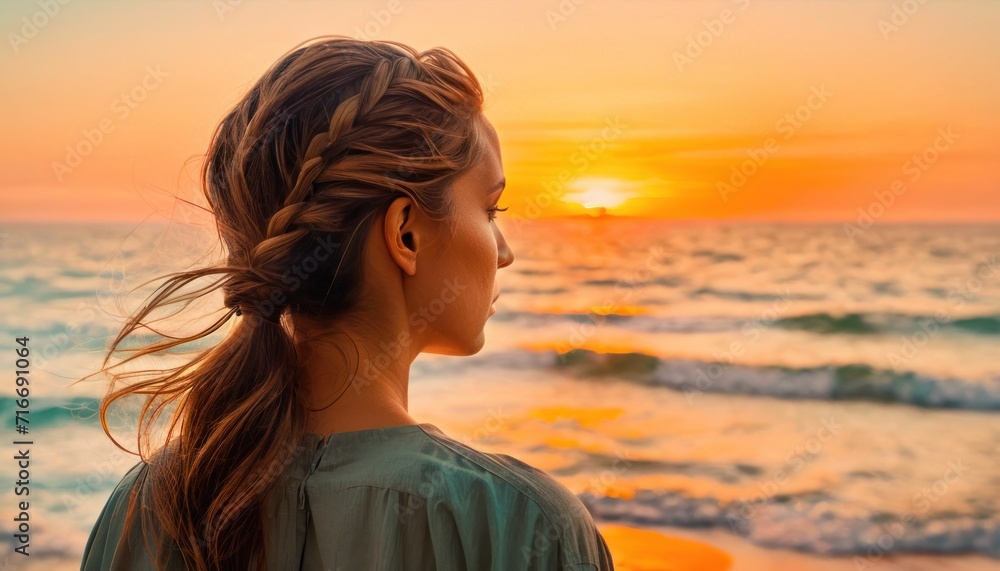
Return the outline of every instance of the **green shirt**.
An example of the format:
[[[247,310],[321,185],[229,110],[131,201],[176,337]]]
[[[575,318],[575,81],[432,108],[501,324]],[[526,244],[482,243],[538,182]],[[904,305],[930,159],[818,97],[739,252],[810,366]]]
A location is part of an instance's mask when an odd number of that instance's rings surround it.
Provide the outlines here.
[[[330,434],[329,438],[306,433],[285,473],[286,477],[270,491],[265,504],[265,530],[268,570],[345,571],[380,570],[527,570],[602,571],[614,569],[609,549],[582,501],[547,473],[503,454],[483,453],[451,438],[432,424],[426,423]],[[139,533],[137,512],[130,545],[117,549],[130,490],[148,466],[141,461],[128,472],[110,496],[87,542],[81,571],[153,570]],[[185,569],[174,548],[171,569]]]

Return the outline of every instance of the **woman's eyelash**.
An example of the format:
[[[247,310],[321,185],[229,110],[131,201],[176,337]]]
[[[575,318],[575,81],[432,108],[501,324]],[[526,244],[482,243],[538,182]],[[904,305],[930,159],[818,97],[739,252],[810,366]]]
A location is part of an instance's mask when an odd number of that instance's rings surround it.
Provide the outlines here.
[[[506,211],[510,207],[506,207],[500,208],[495,206],[488,209],[489,215],[490,220],[495,220],[497,212],[502,212]]]

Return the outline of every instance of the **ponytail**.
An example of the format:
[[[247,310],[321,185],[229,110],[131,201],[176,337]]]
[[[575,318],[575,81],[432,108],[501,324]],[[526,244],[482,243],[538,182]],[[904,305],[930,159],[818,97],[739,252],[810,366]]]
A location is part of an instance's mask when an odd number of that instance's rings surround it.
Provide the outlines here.
[[[176,547],[189,570],[265,568],[263,509],[267,495],[283,476],[306,429],[309,415],[301,388],[293,317],[331,319],[354,310],[362,296],[365,239],[393,199],[408,197],[427,215],[445,219],[450,210],[450,184],[475,162],[483,148],[477,123],[483,104],[483,91],[469,68],[445,47],[418,52],[403,44],[331,36],[293,50],[273,65],[222,121],[213,136],[201,178],[227,254],[226,264],[170,274],[116,337],[100,370],[112,380],[100,407],[101,426],[116,445],[127,451],[110,432],[106,418],[112,403],[135,394],[144,398],[138,429],[139,452],[149,469],[141,488],[156,522],[142,522],[143,537],[159,529],[156,545]],[[147,322],[154,311],[178,303],[187,308],[192,300],[221,288],[227,313],[198,334],[176,337],[160,333]],[[114,368],[205,338],[234,318],[238,320],[219,344],[196,352],[191,360],[173,369],[118,372]],[[152,432],[162,414],[173,407],[163,446],[152,453]],[[147,329],[163,339],[138,347],[122,347],[125,340]],[[139,503],[133,493],[124,529],[128,530]],[[112,367],[107,366],[112,355],[120,352],[133,354]],[[167,559],[167,550],[157,550],[157,568]]]

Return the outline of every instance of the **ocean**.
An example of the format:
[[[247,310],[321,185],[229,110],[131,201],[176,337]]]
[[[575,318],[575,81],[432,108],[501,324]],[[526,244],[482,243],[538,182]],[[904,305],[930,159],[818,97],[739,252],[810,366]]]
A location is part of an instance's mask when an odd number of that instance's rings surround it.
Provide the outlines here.
[[[481,352],[471,357],[421,355],[411,368],[410,414],[481,450],[511,455],[549,472],[576,493],[599,520],[650,528],[674,527],[725,533],[755,546],[827,557],[850,556],[870,563],[898,553],[976,554],[1000,566],[1000,270],[1000,225],[874,225],[858,232],[837,224],[710,224],[609,218],[537,221],[500,218],[516,260],[498,273],[501,295]],[[9,378],[0,403],[5,430],[14,439],[14,338],[29,337],[33,356],[31,375],[31,561],[53,569],[77,567],[87,536],[111,490],[136,459],[110,444],[95,415],[102,382],[70,383],[99,368],[104,348],[141,296],[125,294],[158,274],[205,261],[215,235],[184,225],[7,224],[1,225],[0,325],[8,352]],[[0,533],[9,551],[15,546],[12,517],[3,517]],[[21,499],[5,484],[1,500],[6,514]],[[125,422],[115,426],[130,444]],[[13,478],[13,460],[3,472]]]

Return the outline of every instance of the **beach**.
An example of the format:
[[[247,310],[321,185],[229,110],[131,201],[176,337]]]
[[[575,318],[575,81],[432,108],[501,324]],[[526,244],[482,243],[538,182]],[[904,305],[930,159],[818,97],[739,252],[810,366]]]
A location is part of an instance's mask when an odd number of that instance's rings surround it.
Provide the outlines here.
[[[591,225],[566,222],[536,223],[509,238],[518,260],[501,274],[501,297],[486,330],[487,346],[472,357],[420,355],[411,370],[410,413],[484,452],[508,454],[547,471],[579,496],[611,538],[624,569],[678,569],[684,552],[732,569],[858,569],[858,556],[868,569],[1000,569],[1000,469],[994,457],[1000,430],[1000,370],[990,351],[996,347],[1000,282],[991,275],[1000,237],[996,227],[973,229],[894,225],[872,230],[865,242],[850,242],[837,226],[753,226]],[[107,338],[117,332],[116,304],[126,290],[170,266],[200,257],[210,242],[186,228],[69,225],[9,230],[4,262],[3,332],[30,336],[40,358],[33,387],[32,468],[40,498],[33,505],[33,568],[68,569],[76,565],[91,527],[113,486],[136,460],[108,443],[94,413],[104,385],[69,383],[97,368]],[[129,439],[128,422],[117,422],[112,429]],[[10,488],[2,493],[7,506],[14,498]],[[14,405],[5,398],[3,415]]]
[[[978,555],[953,555],[947,556],[918,554],[827,557],[821,557],[810,554],[767,549],[755,546],[731,534],[717,530],[705,531],[666,527],[638,529],[605,523],[601,525],[602,534],[615,539],[611,543],[617,571],[706,571],[710,570],[751,571],[765,570],[776,571],[861,571],[866,569],[884,571],[929,571],[943,569],[958,571],[986,571],[1000,569],[1000,561]],[[650,532],[661,535],[649,537]],[[678,543],[678,539],[690,543]]]

